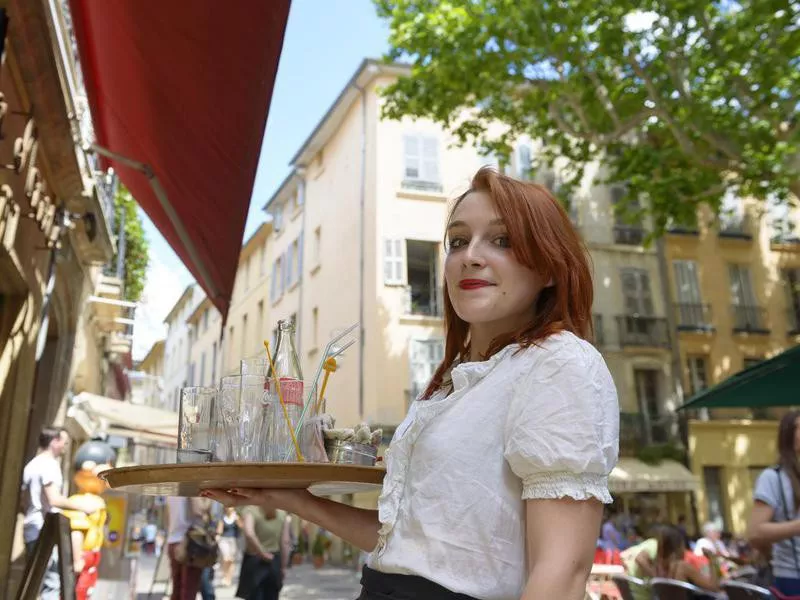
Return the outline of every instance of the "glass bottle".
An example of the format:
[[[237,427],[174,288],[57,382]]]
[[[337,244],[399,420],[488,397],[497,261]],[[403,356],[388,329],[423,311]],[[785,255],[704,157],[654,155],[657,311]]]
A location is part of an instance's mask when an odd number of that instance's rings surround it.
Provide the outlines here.
[[[267,381],[272,397],[275,401],[275,455],[272,460],[292,460],[295,455],[294,448],[283,408],[280,404],[275,383],[276,377],[279,381],[281,396],[286,406],[292,429],[296,428],[303,410],[304,402],[304,387],[301,368],[295,345],[295,319],[287,319],[278,321],[278,334],[272,360],[275,369],[270,368],[269,376]]]

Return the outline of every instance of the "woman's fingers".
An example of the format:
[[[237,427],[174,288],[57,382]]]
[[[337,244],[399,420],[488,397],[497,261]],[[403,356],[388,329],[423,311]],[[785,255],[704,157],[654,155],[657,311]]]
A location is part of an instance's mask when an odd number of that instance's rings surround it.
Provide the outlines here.
[[[227,506],[241,505],[244,498],[233,493],[232,490],[216,489],[206,489],[201,491],[200,496],[219,502]]]

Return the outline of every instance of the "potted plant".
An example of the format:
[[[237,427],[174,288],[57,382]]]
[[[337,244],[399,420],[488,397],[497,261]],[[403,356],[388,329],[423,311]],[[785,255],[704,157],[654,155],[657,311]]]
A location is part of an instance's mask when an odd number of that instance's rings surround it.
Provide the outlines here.
[[[301,531],[299,537],[297,547],[297,551],[293,554],[292,561],[293,565],[301,565],[305,560],[309,550],[308,545],[308,537],[306,531]]]
[[[324,556],[326,548],[326,540],[321,531],[318,531],[316,535],[311,549],[313,564],[316,569],[321,568],[324,564],[325,560]]]

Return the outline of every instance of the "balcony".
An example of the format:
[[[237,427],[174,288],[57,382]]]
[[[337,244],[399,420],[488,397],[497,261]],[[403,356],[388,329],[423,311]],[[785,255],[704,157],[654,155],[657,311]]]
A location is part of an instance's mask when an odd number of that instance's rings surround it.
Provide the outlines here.
[[[706,304],[676,303],[675,306],[677,325],[677,330],[682,331],[705,332],[713,331],[713,327],[711,323],[711,314],[710,305]]]
[[[429,181],[414,179],[404,179],[402,182],[401,187],[406,190],[419,191],[431,193],[443,193],[443,187],[440,182]]]
[[[800,305],[796,305],[787,309],[788,335],[796,335],[800,334]]]
[[[719,226],[719,237],[722,238],[748,240],[752,240],[752,226],[750,218],[745,215],[730,215],[732,216],[720,217]]]
[[[776,235],[771,238],[771,249],[776,250],[796,251],[800,251],[800,236],[793,232],[787,232]]]
[[[733,322],[733,331],[736,333],[747,333],[768,334],[769,330],[766,325],[766,309],[756,306],[735,305],[731,306]]]
[[[615,244],[640,246],[643,242],[645,236],[643,227],[636,225],[615,225],[613,229],[613,236]]]
[[[669,344],[668,326],[665,318],[648,316],[632,315],[620,315],[616,316],[619,334],[620,347],[644,347],[667,348]]]
[[[698,236],[699,234],[699,229],[693,226],[677,225],[671,225],[667,227],[667,233],[671,235]]]
[[[676,414],[662,414],[651,418],[639,412],[620,412],[620,454],[635,454],[644,446],[651,444],[665,444],[678,437],[678,423]]]

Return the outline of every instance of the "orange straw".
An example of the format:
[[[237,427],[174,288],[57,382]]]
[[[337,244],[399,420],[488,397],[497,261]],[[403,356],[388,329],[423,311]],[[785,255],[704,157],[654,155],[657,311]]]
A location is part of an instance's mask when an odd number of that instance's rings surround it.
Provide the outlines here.
[[[335,357],[330,357],[325,360],[323,367],[325,374],[318,399],[315,406],[315,413],[318,413],[324,402],[324,395],[330,374],[336,371],[337,365]]]
[[[268,341],[264,340],[264,344],[271,371],[276,382],[276,387],[277,393],[291,437],[296,453],[299,462],[305,462],[295,435],[294,429],[289,416],[287,407],[284,401],[282,394],[280,382],[280,378],[278,377],[272,360]]]

